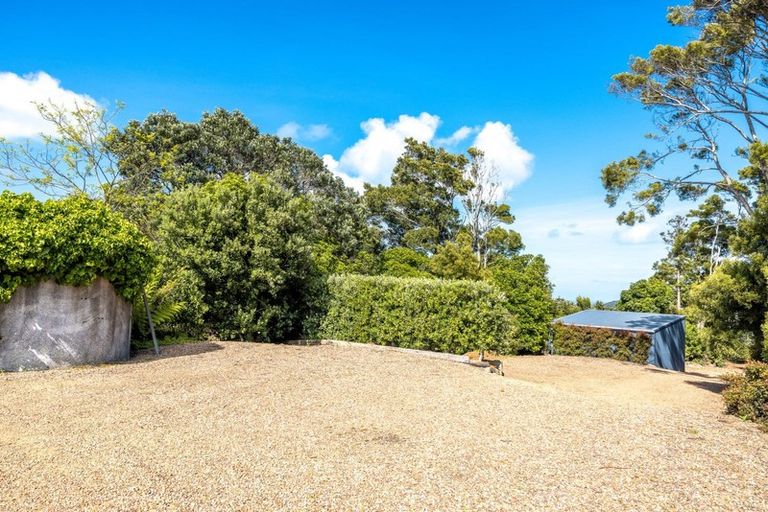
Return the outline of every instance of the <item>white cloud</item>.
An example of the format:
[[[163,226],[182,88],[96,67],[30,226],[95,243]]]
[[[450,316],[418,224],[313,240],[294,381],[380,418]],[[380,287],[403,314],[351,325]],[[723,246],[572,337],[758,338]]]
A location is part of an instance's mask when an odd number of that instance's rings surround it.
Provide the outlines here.
[[[374,184],[384,183],[388,181],[391,172],[398,158],[405,149],[405,139],[411,137],[421,141],[431,142],[440,122],[440,117],[426,113],[422,113],[418,116],[400,115],[396,121],[388,123],[382,118],[372,118],[360,124],[365,136],[343,152],[339,159],[337,168],[335,172],[346,180],[357,180]]]
[[[362,187],[362,183],[380,184],[389,182],[391,172],[398,158],[405,149],[405,139],[411,137],[421,141],[449,147],[453,150],[458,143],[465,142],[473,133],[477,134],[472,144],[484,151],[488,162],[496,166],[504,193],[530,176],[533,160],[533,155],[521,147],[509,124],[496,121],[490,121],[479,127],[462,126],[446,138],[435,137],[441,121],[439,116],[423,112],[417,116],[401,115],[394,121],[388,122],[381,118],[372,118],[360,124],[365,136],[346,149],[338,160],[333,160],[333,171],[348,183],[355,183],[358,190]],[[326,158],[334,158],[328,154]]]
[[[291,121],[279,127],[276,133],[279,137],[296,139],[298,135],[299,131],[301,127],[298,123]]]
[[[441,146],[445,146],[450,147],[454,146],[463,141],[473,133],[477,131],[477,129],[466,126],[462,126],[462,127],[456,130],[453,134],[448,137],[444,138],[439,138],[435,139],[435,144]]]
[[[486,122],[477,135],[473,145],[484,152],[486,161],[495,164],[503,193],[507,192],[530,176],[533,160],[533,155],[521,147],[510,125],[498,121]]]
[[[359,193],[364,193],[364,182],[361,178],[353,177],[339,171],[339,163],[331,154],[326,154],[322,156],[323,162],[328,170],[340,177],[344,180],[345,185],[355,190]]]
[[[10,72],[0,72],[0,137],[11,138],[20,138],[35,137],[42,133],[51,134],[53,130],[52,125],[41,118],[34,103],[46,103],[51,102],[66,109],[74,109],[77,105],[98,104],[90,96],[76,93],[61,87],[60,81],[44,72],[33,73],[21,76]]]
[[[314,124],[308,126],[306,130],[304,135],[307,140],[315,141],[325,139],[331,135],[332,131],[328,125],[324,124]]]
[[[644,223],[637,224],[619,233],[619,239],[624,242],[634,244],[648,242],[651,237],[661,232],[661,227],[657,225],[658,221],[652,221]]]
[[[618,225],[615,220],[618,211],[607,206],[601,196],[567,203],[519,209],[515,210],[516,222],[512,227],[521,233],[527,252],[543,254],[550,267],[550,278],[556,286],[556,294],[572,299],[578,294],[587,295],[594,299],[607,301],[619,298],[620,292],[632,282],[650,276],[653,262],[664,256],[666,250],[660,235],[671,216],[687,211],[690,205],[673,202],[668,205],[664,214],[645,223],[630,227]]]
[[[291,138],[297,141],[302,140],[312,142],[324,139],[330,137],[332,133],[331,128],[325,124],[313,124],[305,126],[293,121],[291,121],[279,127],[276,134],[281,137]]]

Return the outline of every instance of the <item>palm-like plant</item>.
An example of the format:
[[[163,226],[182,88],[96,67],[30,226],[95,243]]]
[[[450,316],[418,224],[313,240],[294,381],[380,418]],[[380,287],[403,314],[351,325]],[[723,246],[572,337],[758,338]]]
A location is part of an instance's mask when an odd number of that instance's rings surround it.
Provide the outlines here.
[[[152,274],[144,289],[151,314],[153,324],[156,329],[172,322],[186,306],[186,302],[173,300],[172,294],[175,284],[173,280],[162,283],[162,273],[158,267]],[[138,295],[134,302],[133,309],[133,322],[135,330],[143,340],[149,337],[150,329],[142,295]]]

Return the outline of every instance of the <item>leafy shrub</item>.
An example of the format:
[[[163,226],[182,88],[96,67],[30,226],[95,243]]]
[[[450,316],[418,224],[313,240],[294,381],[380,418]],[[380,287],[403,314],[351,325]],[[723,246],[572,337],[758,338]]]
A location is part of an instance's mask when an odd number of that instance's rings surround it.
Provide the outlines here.
[[[609,358],[643,364],[647,361],[652,341],[651,336],[645,333],[639,333],[566,325],[558,323],[554,325],[553,342],[553,349],[556,354],[563,355],[597,357]]]
[[[544,350],[552,320],[552,286],[547,276],[548,268],[543,257],[526,254],[496,261],[491,268],[491,280],[505,295],[507,299],[506,305],[508,310],[516,319],[519,327],[515,342],[518,352],[531,353],[540,353]]]
[[[240,175],[229,174],[220,180],[179,190],[169,196],[160,215],[158,230],[158,244],[170,273],[183,272],[188,296],[177,296],[175,300],[195,305],[194,311],[182,311],[179,318],[197,322],[196,314],[200,314],[211,333],[223,339],[273,341],[302,335],[305,319],[312,314],[325,282],[313,259],[312,206],[308,201],[291,193],[263,176],[253,175],[247,179]]]
[[[150,252],[150,244],[137,228],[109,209],[103,203],[80,196],[73,196],[59,200],[37,201],[30,193],[18,194],[5,191],[0,194],[0,302],[9,301],[17,287],[51,279],[60,284],[78,286],[87,285],[100,276],[112,283],[118,294],[130,301],[138,294],[153,268],[153,258]]]
[[[336,275],[328,279],[328,312],[322,323],[320,334],[324,337],[352,341],[461,354],[480,349],[509,354],[513,349],[514,321],[505,307],[505,297],[498,289],[486,283],[471,281],[460,281],[382,276]]]
[[[396,247],[384,251],[381,256],[384,274],[395,277],[416,277],[429,278],[434,277],[428,272],[429,262],[429,257],[410,248],[404,247]]]
[[[685,354],[686,360],[721,365],[726,361],[743,363],[750,358],[750,349],[752,342],[750,334],[742,331],[715,331],[687,317],[686,322],[686,341]],[[693,310],[689,308],[686,313]]]
[[[768,429],[768,364],[753,362],[746,366],[743,374],[730,374],[725,377],[729,384],[723,395],[726,405],[726,411],[743,419],[758,422],[763,428]]]
[[[632,283],[628,289],[622,291],[619,301],[615,308],[620,311],[629,311],[653,313],[675,313],[674,303],[675,301],[674,290],[668,283],[656,278],[651,278],[640,280]]]
[[[185,269],[168,270],[168,263],[161,260],[150,277],[144,288],[152,316],[152,320],[156,333],[160,337],[172,335],[187,337],[199,337],[202,331],[205,308],[199,282],[194,274]],[[133,324],[132,335],[135,341],[150,339],[150,333],[143,296],[138,295],[133,303]]]

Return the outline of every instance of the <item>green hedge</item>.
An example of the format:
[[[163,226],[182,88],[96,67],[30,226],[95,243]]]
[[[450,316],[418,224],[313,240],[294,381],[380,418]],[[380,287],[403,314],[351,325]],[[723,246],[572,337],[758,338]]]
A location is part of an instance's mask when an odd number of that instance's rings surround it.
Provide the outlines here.
[[[729,414],[733,414],[743,419],[758,422],[764,430],[768,430],[768,364],[754,362],[746,365],[743,374],[730,374],[725,377],[729,385],[723,394],[726,405],[726,409]]]
[[[118,293],[130,301],[141,289],[153,267],[149,243],[134,226],[126,221],[118,214],[112,212],[102,203],[80,196],[74,196],[59,200],[37,201],[30,193],[18,194],[5,191],[0,194],[0,302],[8,302],[17,287],[49,279],[62,284],[77,286],[88,284],[100,276],[111,282]]]
[[[513,351],[514,320],[505,307],[505,297],[499,290],[487,283],[472,281],[411,278],[400,278],[385,276],[335,275],[328,279],[329,302],[327,315],[323,321],[320,334],[326,338],[460,354],[480,349],[508,353]]]
[[[553,326],[553,349],[555,354],[562,355],[597,357],[609,358],[643,364],[647,361],[649,352],[652,342],[651,336],[644,333],[636,333],[584,327],[563,325],[558,323]]]

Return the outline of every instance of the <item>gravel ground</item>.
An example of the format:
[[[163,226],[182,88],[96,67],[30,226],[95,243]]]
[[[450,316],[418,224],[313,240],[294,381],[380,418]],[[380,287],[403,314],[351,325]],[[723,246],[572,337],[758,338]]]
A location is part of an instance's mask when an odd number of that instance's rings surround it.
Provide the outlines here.
[[[501,359],[508,377],[546,385],[561,390],[570,391],[596,398],[622,403],[637,403],[663,406],[675,409],[721,412],[723,408],[721,393],[726,384],[721,378],[724,373],[742,371],[736,364],[726,368],[687,363],[685,373],[665,370],[652,366],[595,358],[559,356],[547,356],[503,357],[494,359]]]
[[[522,370],[515,379],[513,362],[506,364],[507,379],[470,366],[402,354],[326,346],[303,347],[260,344],[210,343],[165,348],[161,359],[145,354],[126,364],[31,373],[0,375],[0,510],[470,510],[768,510],[768,435],[711,407],[681,407],[640,400],[622,400],[563,385],[527,381]],[[519,363],[546,368],[559,358],[540,357]],[[640,367],[605,361],[613,370],[631,375]],[[680,393],[696,387],[678,379]]]

